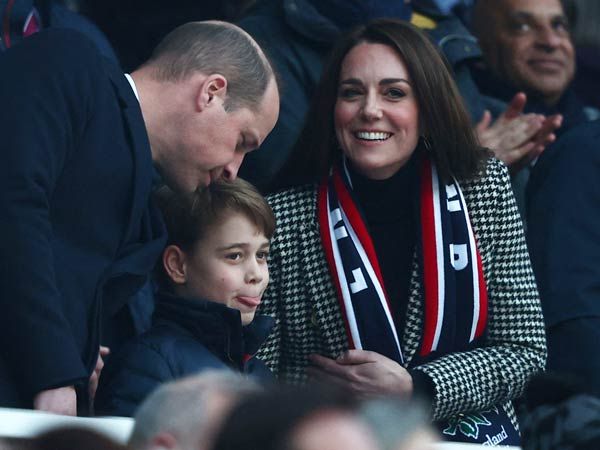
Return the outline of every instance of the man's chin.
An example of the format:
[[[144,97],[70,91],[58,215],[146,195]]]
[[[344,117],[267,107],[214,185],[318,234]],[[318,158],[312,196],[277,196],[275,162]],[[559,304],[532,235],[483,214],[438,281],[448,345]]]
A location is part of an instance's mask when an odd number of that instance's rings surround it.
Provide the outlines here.
[[[529,100],[537,100],[549,106],[553,105],[558,102],[567,88],[569,83],[565,81],[565,77],[550,76],[542,74],[532,74],[529,82],[523,85],[521,89],[527,94]]]
[[[162,182],[175,192],[182,194],[192,193],[198,189],[198,180],[193,180],[183,179],[180,177],[170,175],[168,172],[159,170],[158,171],[160,175]]]
[[[563,83],[545,83],[545,84],[537,86],[537,94],[534,96],[539,98],[544,104],[548,106],[552,106],[556,104],[560,99],[564,93],[566,89]]]
[[[186,184],[179,184],[177,188],[178,191],[185,194],[188,194],[201,191],[207,188],[211,182],[210,177],[205,178],[207,179],[203,179],[198,182],[194,182]]]

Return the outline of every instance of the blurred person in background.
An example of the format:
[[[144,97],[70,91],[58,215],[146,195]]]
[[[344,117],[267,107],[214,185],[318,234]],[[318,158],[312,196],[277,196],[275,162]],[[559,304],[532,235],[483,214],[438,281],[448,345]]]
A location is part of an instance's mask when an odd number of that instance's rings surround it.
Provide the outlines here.
[[[573,85],[575,92],[589,104],[600,109],[600,26],[600,2],[593,0],[565,0],[565,8],[573,18],[572,37],[576,50],[576,60],[577,68]]]
[[[224,421],[211,450],[378,450],[376,438],[366,422],[358,416],[359,401],[350,393],[342,389],[320,385],[311,385],[303,387],[285,387],[273,389],[247,396],[236,405]]]
[[[579,378],[595,395],[600,395],[600,356],[597,350],[597,344],[600,340],[600,229],[598,225],[600,211],[600,120],[583,124],[570,130],[542,155],[532,171],[528,189],[530,230],[527,239],[538,286],[547,330],[548,354],[547,369]]]
[[[575,52],[570,29],[570,22],[560,0],[478,0],[474,5],[472,27],[483,53],[483,64],[474,65],[472,71],[476,84],[490,107],[490,117],[497,117],[510,103],[523,112],[545,117],[547,126],[554,127],[552,141],[579,124],[600,117],[599,111],[586,105],[575,93],[572,86],[575,72]],[[544,149],[538,147],[525,152],[516,162],[521,170],[512,182],[522,216],[526,217],[527,204],[525,192],[530,173],[530,169]],[[508,136],[499,136],[499,141],[507,140]]]
[[[223,420],[235,404],[247,396],[255,394],[259,389],[257,384],[232,372],[220,370],[213,370],[162,385],[145,400],[136,412],[134,427],[127,446],[132,450],[208,450],[212,448],[213,439]]]
[[[522,450],[595,450],[600,448],[600,398],[592,393],[573,376],[557,373],[545,373],[533,378],[528,385],[525,396],[525,403],[527,411],[522,429]]]
[[[380,450],[434,450],[434,443],[440,440],[439,436],[432,428],[425,408],[418,402],[410,402],[397,398],[386,398],[371,399],[363,402],[358,413],[369,425],[374,432],[379,444]]]

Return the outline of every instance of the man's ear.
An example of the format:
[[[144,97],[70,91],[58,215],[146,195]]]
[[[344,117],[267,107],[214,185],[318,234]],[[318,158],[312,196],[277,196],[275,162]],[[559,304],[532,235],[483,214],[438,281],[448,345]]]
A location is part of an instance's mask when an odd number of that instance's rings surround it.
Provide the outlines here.
[[[186,272],[186,254],[181,248],[175,245],[168,245],[163,252],[162,260],[163,266],[167,274],[174,284],[183,284],[187,281]]]
[[[169,450],[174,449],[178,447],[176,438],[170,433],[166,432],[161,432],[152,438],[150,449],[153,450]]]
[[[228,85],[227,80],[222,74],[213,74],[206,77],[200,84],[198,88],[197,102],[197,106],[200,111],[212,105],[217,101],[224,103],[227,93],[227,89]]]

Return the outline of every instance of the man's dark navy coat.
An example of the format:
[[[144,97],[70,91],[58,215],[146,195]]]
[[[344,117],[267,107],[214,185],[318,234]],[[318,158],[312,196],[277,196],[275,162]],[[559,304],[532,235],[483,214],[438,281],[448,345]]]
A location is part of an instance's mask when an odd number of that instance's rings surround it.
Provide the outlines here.
[[[41,390],[74,384],[84,387],[97,359],[103,324],[109,328],[128,305],[128,300],[146,278],[164,244],[164,228],[159,214],[150,203],[153,171],[149,143],[139,104],[123,73],[100,56],[92,43],[75,31],[49,30],[29,38],[0,56],[0,248],[0,347],[3,370],[0,378],[0,405],[30,406],[32,397]]]
[[[563,372],[576,376],[588,384],[595,394],[600,395],[600,355],[597,348],[600,338],[600,121],[596,120],[574,127],[544,152],[532,170],[528,188],[528,241],[533,267],[538,285],[547,329],[548,351],[547,370]]]

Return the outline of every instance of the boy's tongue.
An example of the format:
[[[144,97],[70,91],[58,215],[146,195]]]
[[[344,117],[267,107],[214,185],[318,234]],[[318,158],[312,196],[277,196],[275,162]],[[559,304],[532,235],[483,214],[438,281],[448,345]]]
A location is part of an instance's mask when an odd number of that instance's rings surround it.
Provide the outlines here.
[[[252,307],[256,307],[260,304],[261,300],[260,297],[240,296],[239,295],[236,299],[241,303],[247,306]]]

